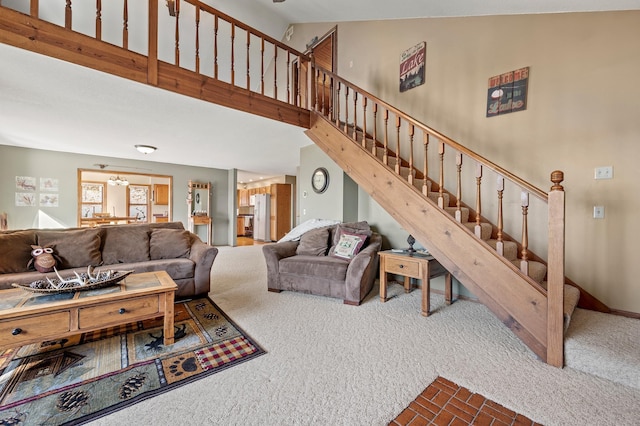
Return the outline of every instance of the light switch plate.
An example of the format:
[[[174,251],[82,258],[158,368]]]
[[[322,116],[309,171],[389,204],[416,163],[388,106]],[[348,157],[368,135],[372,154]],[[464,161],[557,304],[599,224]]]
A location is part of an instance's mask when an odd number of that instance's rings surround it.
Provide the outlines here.
[[[599,167],[595,168],[595,174],[594,178],[597,179],[612,179],[613,177],[613,170],[612,166],[606,166],[602,167]]]
[[[594,206],[593,211],[593,217],[596,219],[603,219],[605,214],[605,207],[603,206]]]

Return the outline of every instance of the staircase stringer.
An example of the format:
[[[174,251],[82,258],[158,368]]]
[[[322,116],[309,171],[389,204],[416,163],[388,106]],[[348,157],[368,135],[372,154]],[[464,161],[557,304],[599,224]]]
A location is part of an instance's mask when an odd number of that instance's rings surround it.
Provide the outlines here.
[[[455,277],[472,292],[540,358],[545,361],[547,356],[547,304],[546,295],[537,289],[534,282],[522,274],[511,264],[479,240],[468,230],[430,200],[423,197],[417,189],[409,185],[399,176],[346,136],[320,115],[312,114],[311,128],[305,133],[364,190],[377,202],[406,230],[419,240],[430,242],[430,252]]]

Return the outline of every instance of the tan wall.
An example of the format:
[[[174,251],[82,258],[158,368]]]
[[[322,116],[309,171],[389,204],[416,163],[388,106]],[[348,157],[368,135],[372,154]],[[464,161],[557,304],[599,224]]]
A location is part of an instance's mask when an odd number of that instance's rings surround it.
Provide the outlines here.
[[[567,196],[566,264],[568,276],[613,309],[640,312],[640,263],[635,260],[634,237],[640,235],[640,221],[636,218],[640,202],[640,169],[637,164],[640,155],[640,87],[637,83],[640,69],[640,12],[621,12],[427,19],[342,23],[338,24],[338,71],[340,75],[542,189],[549,190],[549,173],[555,169],[564,170]],[[526,66],[530,67],[528,110],[491,118],[485,116],[488,77]],[[426,84],[403,93],[398,90],[399,54],[420,41],[427,41]],[[300,49],[315,36],[320,36],[337,24],[296,25],[292,45]],[[594,167],[614,166],[614,179],[594,181]],[[605,220],[592,219],[593,205],[605,205]]]

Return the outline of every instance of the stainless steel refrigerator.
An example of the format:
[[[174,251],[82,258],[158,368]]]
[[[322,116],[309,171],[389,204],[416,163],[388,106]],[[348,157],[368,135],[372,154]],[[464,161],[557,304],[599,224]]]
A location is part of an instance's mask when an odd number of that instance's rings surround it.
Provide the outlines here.
[[[270,242],[270,194],[255,194],[254,213],[254,224],[253,236],[254,240]]]

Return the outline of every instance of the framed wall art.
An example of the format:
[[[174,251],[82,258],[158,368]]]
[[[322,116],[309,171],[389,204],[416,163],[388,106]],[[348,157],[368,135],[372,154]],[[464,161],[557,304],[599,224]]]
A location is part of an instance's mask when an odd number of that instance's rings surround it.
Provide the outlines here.
[[[529,71],[529,67],[519,69],[495,76],[489,78],[487,100],[487,106],[486,117],[492,117],[518,111],[525,110],[527,106],[527,95]]]
[[[426,42],[422,42],[402,52],[400,59],[400,92],[403,92],[420,85],[424,84],[425,80]]]

